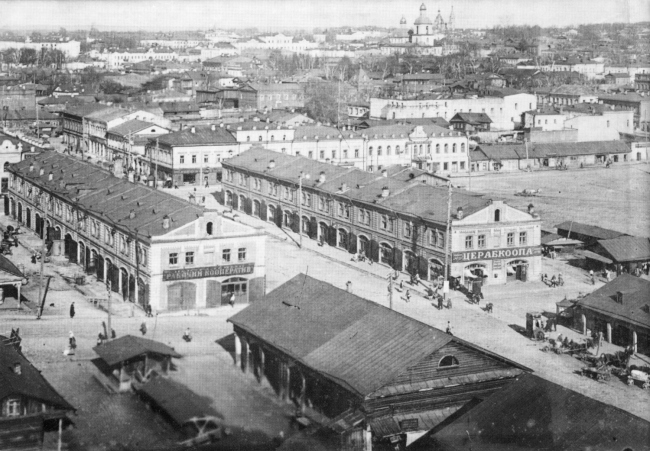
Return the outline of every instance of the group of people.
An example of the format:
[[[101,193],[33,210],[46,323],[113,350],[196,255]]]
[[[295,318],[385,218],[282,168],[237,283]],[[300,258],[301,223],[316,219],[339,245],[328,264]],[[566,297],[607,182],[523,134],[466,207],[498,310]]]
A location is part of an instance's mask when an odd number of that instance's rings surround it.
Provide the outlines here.
[[[372,260],[366,257],[365,253],[361,252],[357,252],[351,259],[351,261],[356,262],[368,262],[369,266],[370,265],[374,264]]]
[[[542,282],[548,285],[553,288],[564,285],[563,275],[560,272],[557,277],[554,275],[549,279],[547,274],[545,273],[543,274],[542,275]]]

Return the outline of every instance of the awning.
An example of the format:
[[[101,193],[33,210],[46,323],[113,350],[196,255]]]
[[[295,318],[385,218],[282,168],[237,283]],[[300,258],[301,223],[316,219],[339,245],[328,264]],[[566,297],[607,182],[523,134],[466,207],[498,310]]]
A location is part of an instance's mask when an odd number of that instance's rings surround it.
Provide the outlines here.
[[[607,258],[593,252],[584,249],[583,253],[584,257],[590,259],[602,262],[607,264],[611,264],[614,262],[613,261]]]
[[[467,269],[465,269],[463,274],[465,278],[470,278],[474,279],[479,277],[471,273],[471,271]]]

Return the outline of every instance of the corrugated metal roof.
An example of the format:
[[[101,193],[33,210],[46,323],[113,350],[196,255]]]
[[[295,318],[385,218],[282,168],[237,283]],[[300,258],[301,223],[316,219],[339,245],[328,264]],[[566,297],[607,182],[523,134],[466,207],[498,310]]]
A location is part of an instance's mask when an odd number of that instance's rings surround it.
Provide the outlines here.
[[[238,142],[229,131],[222,127],[216,127],[213,131],[211,126],[197,127],[193,126],[178,132],[171,133],[158,138],[158,143],[173,146],[209,145],[216,144],[229,144]]]
[[[141,131],[150,127],[158,127],[157,125],[135,119],[125,122],[109,129],[107,133],[118,134],[116,135],[126,136],[130,133],[135,133]]]
[[[458,417],[445,427],[424,436],[412,444],[408,449],[416,451],[442,450],[447,451],[466,451],[470,445],[473,451],[512,451],[531,450],[544,451],[589,450],[596,451],[632,449],[636,451],[650,451],[650,423],[621,410],[592,399],[531,374],[525,374],[492,395],[482,403]]]
[[[644,260],[650,260],[650,239],[642,237],[626,236],[621,236],[616,238],[604,240],[599,240],[598,242],[616,261],[621,262]]]
[[[607,284],[581,299],[577,303],[580,307],[597,311],[605,315],[613,317],[646,328],[650,328],[650,285],[650,281],[627,274],[622,274]],[[616,298],[618,292],[623,292],[623,299],[622,303],[617,302]]]
[[[159,342],[139,337],[126,335],[92,348],[109,366],[113,366],[117,364],[136,357],[147,354],[156,354],[178,358],[182,357],[170,347]]]
[[[630,147],[623,141],[593,141],[590,142],[535,143],[529,150],[529,158],[559,157],[566,156],[588,155],[611,154],[630,153]]]
[[[429,431],[449,417],[461,408],[465,403],[457,405],[401,414],[399,413],[378,418],[371,419],[369,423],[373,433],[379,437],[387,437],[392,435],[401,434],[408,431],[403,431],[400,422],[407,420],[417,420],[417,428],[413,431]]]
[[[611,264],[614,262],[613,261],[609,259],[591,251],[587,250],[583,250],[581,253],[583,254],[585,258],[589,258],[590,259],[599,261],[607,264]]]

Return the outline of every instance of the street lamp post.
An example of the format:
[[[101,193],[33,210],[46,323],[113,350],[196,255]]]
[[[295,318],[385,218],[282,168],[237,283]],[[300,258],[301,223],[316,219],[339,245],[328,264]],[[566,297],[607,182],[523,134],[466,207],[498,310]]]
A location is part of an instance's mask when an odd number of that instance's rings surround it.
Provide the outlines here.
[[[42,314],[43,308],[43,302],[42,295],[43,291],[44,269],[44,262],[47,249],[46,247],[47,231],[45,228],[47,227],[47,212],[48,206],[44,198],[44,193],[38,194],[38,203],[41,207],[43,211],[43,215],[41,227],[42,239],[42,246],[40,260],[40,275],[39,282],[38,301],[40,305],[38,314],[36,319],[40,319]]]
[[[299,227],[298,234],[299,232],[299,247],[302,248],[302,183],[303,179],[309,179],[311,174],[305,174],[302,170],[299,175],[299,192],[298,196],[299,210],[299,219],[298,223]]]

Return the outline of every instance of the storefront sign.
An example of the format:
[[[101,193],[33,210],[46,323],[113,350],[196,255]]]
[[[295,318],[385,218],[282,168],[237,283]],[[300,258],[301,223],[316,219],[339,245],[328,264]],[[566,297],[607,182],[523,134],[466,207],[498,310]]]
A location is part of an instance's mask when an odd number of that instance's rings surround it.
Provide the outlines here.
[[[218,266],[195,268],[171,270],[163,270],[163,281],[184,280],[226,276],[241,275],[249,274],[253,273],[254,267],[254,263],[249,263],[245,264],[239,264],[223,266]]]
[[[484,260],[495,260],[513,258],[524,258],[542,255],[541,254],[541,246],[533,246],[531,247],[497,249],[473,251],[462,252],[456,253],[452,253],[452,263],[460,263]]]

